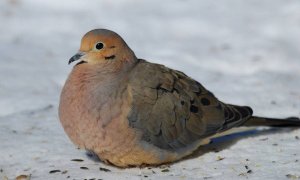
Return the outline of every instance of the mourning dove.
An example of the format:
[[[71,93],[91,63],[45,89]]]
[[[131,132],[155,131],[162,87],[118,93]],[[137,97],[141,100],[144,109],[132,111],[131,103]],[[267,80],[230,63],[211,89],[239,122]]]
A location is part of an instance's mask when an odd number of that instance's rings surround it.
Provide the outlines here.
[[[96,29],[86,33],[82,39],[79,52],[69,60],[69,64],[75,61],[80,62],[75,65],[66,82],[61,94],[59,113],[60,120],[66,132],[74,144],[80,147],[94,152],[102,161],[121,167],[162,164],[176,161],[190,154],[200,146],[208,143],[211,137],[228,129],[244,125],[296,126],[300,124],[299,118],[278,119],[264,118],[252,116],[252,111],[251,107],[226,104],[220,101],[209,91],[196,81],[183,73],[158,64],[151,63],[136,57],[134,53],[120,36],[114,32],[104,29]]]

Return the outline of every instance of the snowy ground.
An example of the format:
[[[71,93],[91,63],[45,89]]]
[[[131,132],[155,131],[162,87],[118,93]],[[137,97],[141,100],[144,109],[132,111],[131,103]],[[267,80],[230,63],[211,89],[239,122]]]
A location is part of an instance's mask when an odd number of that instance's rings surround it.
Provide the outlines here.
[[[300,0],[253,0],[249,1],[231,0],[212,1],[208,0],[154,0],[150,1],[128,0],[92,0],[88,1],[70,0],[47,0],[42,1],[28,0],[0,0],[0,7],[0,91],[0,179],[13,179],[20,175],[30,175],[32,179],[192,179],[300,179],[300,129],[256,129],[215,140],[213,144],[198,151],[191,157],[172,165],[153,168],[144,168],[118,169],[93,160],[72,145],[63,131],[57,116],[57,109],[60,91],[71,68],[66,62],[79,48],[80,39],[84,33],[94,28],[107,28],[116,31],[126,40],[137,56],[181,70],[199,81],[224,101],[253,107],[255,114],[275,117],[300,116]]]

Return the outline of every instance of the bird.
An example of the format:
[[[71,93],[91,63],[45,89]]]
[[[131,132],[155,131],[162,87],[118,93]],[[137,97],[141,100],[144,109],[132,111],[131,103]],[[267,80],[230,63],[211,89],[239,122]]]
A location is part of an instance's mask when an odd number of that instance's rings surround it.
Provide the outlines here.
[[[66,133],[74,144],[80,148],[93,152],[105,163],[124,168],[135,166],[159,165],[178,161],[189,155],[202,146],[208,144],[212,137],[235,127],[246,126],[300,126],[300,118],[292,117],[284,119],[268,118],[254,116],[251,107],[228,104],[221,101],[201,84],[184,73],[159,64],[152,63],[142,59],[137,58],[135,54],[119,34],[107,29],[95,29],[86,33],[81,40],[80,50],[69,60],[69,64],[76,62],[62,89],[59,105],[59,119]]]

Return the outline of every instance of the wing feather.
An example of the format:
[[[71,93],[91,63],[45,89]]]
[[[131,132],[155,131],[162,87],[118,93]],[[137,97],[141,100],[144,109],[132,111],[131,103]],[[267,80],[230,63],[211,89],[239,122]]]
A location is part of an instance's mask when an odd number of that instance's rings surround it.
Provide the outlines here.
[[[143,140],[163,149],[174,150],[187,147],[197,141],[233,127],[240,125],[252,116],[252,110],[248,107],[244,107],[225,104],[221,102],[210,92],[204,88],[201,84],[185,75],[184,73],[170,69],[161,65],[149,63],[145,60],[141,60],[131,72],[128,85],[132,95],[132,107],[128,118],[130,126],[139,130],[143,135]]]

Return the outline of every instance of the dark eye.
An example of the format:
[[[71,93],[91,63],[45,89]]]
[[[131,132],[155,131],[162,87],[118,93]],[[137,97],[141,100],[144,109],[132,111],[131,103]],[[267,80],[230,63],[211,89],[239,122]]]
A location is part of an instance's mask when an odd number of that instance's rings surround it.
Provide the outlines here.
[[[103,49],[104,45],[102,42],[98,42],[95,46],[96,49],[99,50]]]

